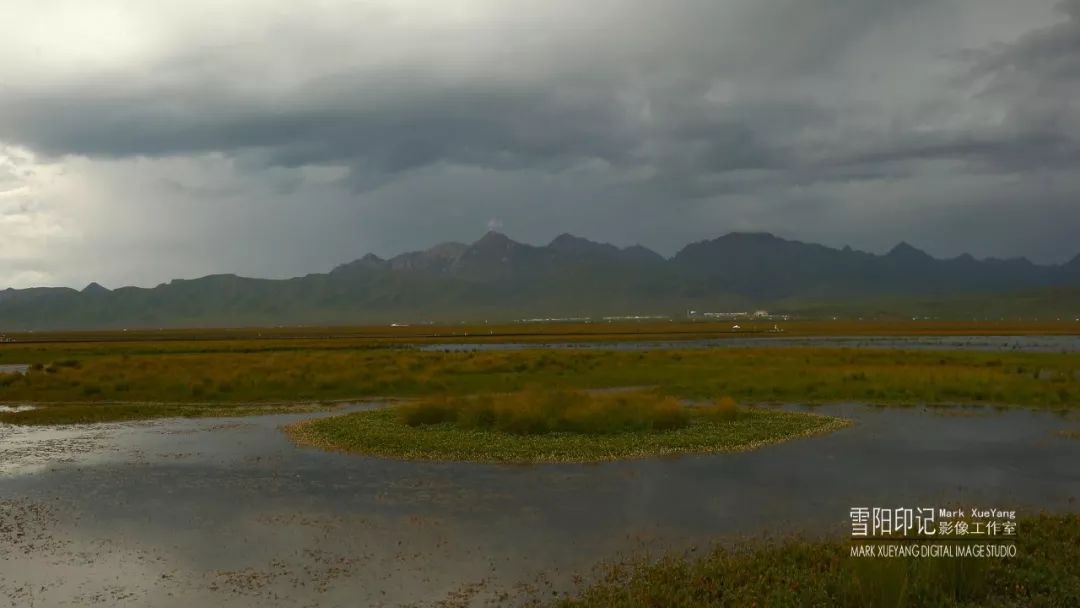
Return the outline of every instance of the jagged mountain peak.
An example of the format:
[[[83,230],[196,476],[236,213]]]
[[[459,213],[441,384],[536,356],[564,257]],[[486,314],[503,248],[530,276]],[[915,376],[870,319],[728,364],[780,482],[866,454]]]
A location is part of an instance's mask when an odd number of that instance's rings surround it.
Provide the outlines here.
[[[473,243],[473,247],[488,247],[497,246],[504,247],[508,246],[521,245],[521,244],[502,233],[494,230],[488,230],[480,239]]]
[[[902,241],[894,246],[887,254],[887,256],[897,258],[909,258],[934,259],[929,254],[911,245],[905,241]]]
[[[468,250],[469,246],[455,242],[444,242],[425,250],[406,253],[396,256],[388,261],[389,268],[396,271],[407,270],[414,270],[440,274],[447,272],[450,266],[460,258]]]
[[[789,251],[795,248],[819,246],[793,241],[786,240],[767,232],[730,232],[715,239],[699,241],[686,246],[675,255],[675,260],[683,260],[692,259],[699,260],[715,255],[738,255],[768,252],[780,252]]]
[[[764,231],[732,231],[719,238],[740,239],[767,240],[784,240],[770,232]]]
[[[762,231],[733,231],[712,240],[711,242],[740,244],[743,243],[751,243],[760,245],[786,243],[792,242],[777,236],[773,233]]]
[[[372,253],[367,253],[360,259],[337,266],[331,271],[330,275],[339,275],[353,273],[359,273],[382,268],[386,266],[387,261],[380,257]]]
[[[549,247],[558,247],[570,245],[586,244],[594,245],[601,244],[585,238],[576,236],[569,233],[562,233],[554,238],[549,244]]]
[[[460,260],[492,257],[493,258],[504,258],[517,252],[538,249],[534,247],[518,242],[502,233],[493,230],[487,232],[481,238],[470,245],[461,253]]]
[[[568,233],[563,233],[551,241],[547,247],[548,249],[562,253],[579,254],[583,254],[598,253],[608,255],[618,255],[619,249],[613,245],[605,243],[601,243],[572,235]]]

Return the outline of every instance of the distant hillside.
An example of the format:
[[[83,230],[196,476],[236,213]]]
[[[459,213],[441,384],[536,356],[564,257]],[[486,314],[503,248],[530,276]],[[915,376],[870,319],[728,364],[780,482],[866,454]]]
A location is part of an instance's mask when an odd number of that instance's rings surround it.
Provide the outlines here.
[[[942,261],[902,242],[884,256],[787,240],[763,233],[736,233],[688,245],[669,260],[642,246],[621,248],[565,234],[545,246],[524,245],[494,231],[472,244],[448,243],[386,259],[370,254],[325,273],[284,280],[255,279],[219,274],[192,280],[176,280],[151,288],[126,287],[110,291],[94,282],[81,291],[65,288],[38,288],[0,291],[0,330],[405,322],[465,320],[510,320],[526,316],[578,316],[644,314],[682,315],[688,309],[721,311],[763,307],[816,316],[843,315],[934,315],[961,318],[1009,315],[1080,315],[1080,256],[1063,265],[1036,265],[1025,259],[976,259],[967,255]]]

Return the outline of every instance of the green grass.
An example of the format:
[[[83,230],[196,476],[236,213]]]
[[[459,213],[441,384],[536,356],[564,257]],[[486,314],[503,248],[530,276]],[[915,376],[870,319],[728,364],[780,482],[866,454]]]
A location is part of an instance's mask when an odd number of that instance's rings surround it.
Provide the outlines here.
[[[447,423],[464,430],[484,430],[521,435],[533,435],[563,432],[597,435],[633,432],[674,430],[688,426],[691,418],[689,409],[681,405],[677,399],[644,391],[622,391],[611,393],[534,389],[513,394],[464,397],[442,397],[426,398],[397,408],[399,421],[411,427]],[[723,401],[733,420],[737,413],[731,399]],[[711,406],[708,411],[715,411],[718,406]]]
[[[634,350],[524,350],[473,352],[431,352],[333,341],[254,341],[212,342],[69,344],[4,344],[0,356],[5,362],[37,364],[26,374],[0,374],[0,403],[71,404],[243,404],[334,401],[378,397],[414,397],[515,392],[535,385],[565,390],[648,385],[678,398],[709,399],[728,394],[742,403],[784,402],[809,403],[852,401],[881,405],[926,404],[996,405],[1068,410],[1080,406],[1080,355],[1055,353],[894,351],[832,348],[770,348]],[[35,423],[51,405],[23,417],[0,414],[0,422]]]
[[[284,429],[300,445],[380,457],[418,460],[520,463],[592,462],[699,453],[743,451],[795,438],[828,432],[848,425],[845,420],[812,414],[754,409],[741,409],[732,414],[717,415],[708,408],[683,407],[686,423],[680,427],[659,429],[653,424],[636,425],[632,431],[610,421],[592,421],[583,433],[512,423],[506,430],[496,430],[497,423],[462,422],[460,417],[439,421],[427,419],[423,423],[409,424],[413,419],[407,409],[392,407],[347,415],[299,422]],[[520,402],[522,397],[510,396],[510,402]],[[572,420],[575,416],[564,411],[563,415]],[[657,401],[667,402],[667,398],[656,396]],[[523,419],[533,418],[530,412]]]
[[[717,548],[700,558],[673,556],[657,561],[609,565],[599,570],[597,579],[571,597],[550,603],[552,608],[686,608],[759,606],[764,607],[866,607],[889,608],[907,606],[950,608],[970,607],[1065,608],[1080,605],[1080,514],[1040,516],[1021,521],[1016,557],[1007,559],[969,558],[851,558],[848,540],[764,542],[749,543],[733,548]]]

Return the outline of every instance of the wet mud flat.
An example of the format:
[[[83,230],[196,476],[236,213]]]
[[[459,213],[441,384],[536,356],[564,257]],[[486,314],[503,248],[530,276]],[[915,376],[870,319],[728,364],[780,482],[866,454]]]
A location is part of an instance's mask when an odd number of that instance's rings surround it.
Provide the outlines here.
[[[679,551],[751,535],[797,532],[812,535],[849,533],[849,509],[856,506],[1016,508],[1019,512],[1080,510],[1080,442],[1059,434],[1077,422],[1038,412],[960,410],[979,415],[945,416],[919,408],[881,409],[852,404],[814,408],[821,413],[852,418],[856,425],[838,432],[742,453],[582,465],[501,466],[460,463],[421,463],[367,458],[294,447],[277,427],[312,415],[162,421],[53,428],[0,426],[0,606],[297,606],[502,605],[572,589],[576,578],[603,560]]]

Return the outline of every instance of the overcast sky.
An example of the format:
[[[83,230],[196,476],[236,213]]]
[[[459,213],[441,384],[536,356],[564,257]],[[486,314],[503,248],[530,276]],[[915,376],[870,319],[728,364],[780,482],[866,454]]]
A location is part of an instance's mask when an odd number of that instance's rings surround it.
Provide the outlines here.
[[[1063,262],[1080,251],[1080,0],[521,0],[387,0],[383,1],[185,0],[3,0],[0,14],[0,287],[156,284],[169,279],[223,272],[276,278],[323,271],[371,251],[384,256],[449,240],[474,241],[492,224],[518,240],[542,244],[564,231],[621,245],[641,243],[669,256],[685,243],[739,230],[769,231],[790,238],[882,252],[903,239],[936,255],[1026,256],[1041,262]]]

